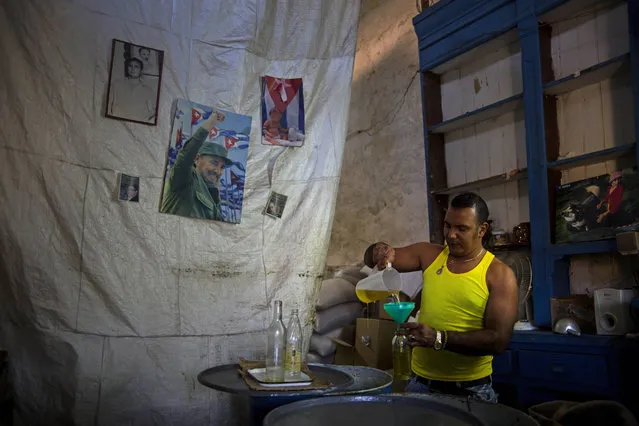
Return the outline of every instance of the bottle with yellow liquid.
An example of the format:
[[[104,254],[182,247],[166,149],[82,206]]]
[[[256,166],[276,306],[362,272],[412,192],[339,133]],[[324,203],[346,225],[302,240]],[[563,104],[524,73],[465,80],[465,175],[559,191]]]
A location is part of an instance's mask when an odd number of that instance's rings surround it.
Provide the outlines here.
[[[400,334],[396,332],[392,341],[393,374],[394,381],[405,381],[410,380],[412,374],[411,363],[412,348],[408,344],[408,336]]]
[[[356,289],[356,294],[360,301],[364,303],[372,303],[393,296],[397,296],[401,289],[401,280],[399,272],[392,267],[390,262],[384,270],[377,272],[358,282]]]
[[[301,370],[302,332],[298,314],[298,309],[292,309],[288,326],[286,329],[286,347],[284,371],[285,380],[295,381],[301,377]]]
[[[406,322],[415,307],[415,302],[410,301],[406,302],[395,301],[384,304],[384,309],[388,315],[390,315],[396,323],[398,327],[392,340],[393,377],[397,383],[409,380],[412,374],[411,365],[412,348],[409,344],[408,336],[400,332],[400,324]]]

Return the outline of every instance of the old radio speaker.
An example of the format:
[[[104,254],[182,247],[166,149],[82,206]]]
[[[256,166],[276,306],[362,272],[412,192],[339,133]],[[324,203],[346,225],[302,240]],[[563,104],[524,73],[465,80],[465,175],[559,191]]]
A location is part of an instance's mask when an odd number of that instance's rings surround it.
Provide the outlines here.
[[[616,234],[617,251],[623,255],[634,255],[639,254],[639,231],[629,231],[627,232],[623,232]]]
[[[635,330],[634,323],[630,309],[630,303],[636,292],[632,289],[620,289],[604,288],[595,290],[594,295],[596,326],[597,334],[604,335],[624,335]]]

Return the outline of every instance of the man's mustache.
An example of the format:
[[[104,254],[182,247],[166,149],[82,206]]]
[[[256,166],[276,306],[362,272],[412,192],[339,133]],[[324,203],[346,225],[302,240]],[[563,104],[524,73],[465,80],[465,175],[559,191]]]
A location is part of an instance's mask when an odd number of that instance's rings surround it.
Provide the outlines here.
[[[208,176],[212,176],[210,175],[217,177],[218,179],[222,175],[215,171],[204,171],[203,175],[204,174]]]

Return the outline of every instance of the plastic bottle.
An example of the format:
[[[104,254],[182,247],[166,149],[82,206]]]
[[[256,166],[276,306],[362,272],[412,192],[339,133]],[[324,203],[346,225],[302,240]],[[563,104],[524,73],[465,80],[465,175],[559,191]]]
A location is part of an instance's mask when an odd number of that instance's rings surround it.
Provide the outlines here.
[[[266,376],[268,381],[273,382],[284,382],[285,353],[286,341],[286,330],[282,321],[282,303],[279,299],[274,302],[274,314],[273,319],[267,331],[267,344],[266,367]]]
[[[411,371],[411,348],[408,344],[408,339],[406,335],[401,335],[396,332],[393,338],[392,343],[393,371],[394,380],[401,381],[405,381],[410,379],[412,374]]]
[[[295,380],[300,378],[301,374],[301,354],[302,350],[301,346],[302,342],[302,332],[297,309],[292,309],[290,318],[287,329],[286,338],[286,350],[285,373],[285,380]]]

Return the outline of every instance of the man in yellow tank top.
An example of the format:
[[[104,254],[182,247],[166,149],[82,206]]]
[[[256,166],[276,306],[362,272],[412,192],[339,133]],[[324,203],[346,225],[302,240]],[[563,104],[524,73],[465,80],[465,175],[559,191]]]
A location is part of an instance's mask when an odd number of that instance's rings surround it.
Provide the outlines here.
[[[445,246],[423,242],[400,248],[394,248],[385,243],[375,243],[365,253],[365,262],[369,267],[378,266],[381,270],[389,261],[399,272],[423,271],[423,287],[416,299],[421,299],[417,323],[402,324],[413,348],[412,365],[413,376],[406,387],[406,392],[435,392],[466,396],[493,402],[498,401],[491,380],[493,355],[503,352],[509,342],[517,314],[518,289],[513,271],[484,248],[489,237],[488,208],[482,197],[472,193],[462,193],[452,200],[444,221]]]

